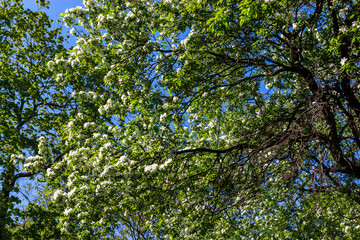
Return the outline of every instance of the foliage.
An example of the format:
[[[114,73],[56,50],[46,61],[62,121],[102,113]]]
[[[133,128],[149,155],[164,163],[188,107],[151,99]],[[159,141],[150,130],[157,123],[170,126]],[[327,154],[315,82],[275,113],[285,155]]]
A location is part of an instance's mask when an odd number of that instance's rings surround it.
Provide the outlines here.
[[[140,219],[137,234],[147,234],[145,238],[188,239],[246,239],[259,236],[263,239],[358,238],[359,190],[360,167],[358,157],[360,144],[359,131],[360,104],[359,99],[359,1],[334,0],[292,1],[257,0],[185,1],[174,0],[156,1],[84,0],[85,8],[69,9],[62,18],[77,38],[77,46],[71,50],[68,57],[58,57],[48,64],[55,71],[57,83],[72,86],[74,100],[77,104],[76,112],[60,133],[64,157],[55,162],[46,174],[49,184],[56,189],[53,199],[62,213],[59,224],[64,236],[76,234],[81,239],[106,237],[117,232],[131,219]],[[50,157],[40,153],[32,157],[50,161]]]
[[[6,229],[11,226],[15,216],[20,212],[17,206],[21,201],[16,195],[23,187],[18,184],[20,180],[32,178],[39,172],[46,170],[49,164],[59,158],[60,154],[57,144],[59,139],[57,130],[66,120],[67,113],[61,111],[68,107],[66,91],[55,84],[51,73],[46,65],[48,59],[53,59],[55,55],[63,51],[62,39],[59,35],[61,29],[51,29],[51,21],[43,11],[35,12],[23,8],[22,1],[1,0],[0,5],[0,95],[0,200],[0,239],[10,239],[10,233]],[[25,158],[38,153],[51,160],[47,163],[43,157]],[[23,171],[24,166],[28,167],[32,171]],[[47,147],[45,152],[43,146]]]

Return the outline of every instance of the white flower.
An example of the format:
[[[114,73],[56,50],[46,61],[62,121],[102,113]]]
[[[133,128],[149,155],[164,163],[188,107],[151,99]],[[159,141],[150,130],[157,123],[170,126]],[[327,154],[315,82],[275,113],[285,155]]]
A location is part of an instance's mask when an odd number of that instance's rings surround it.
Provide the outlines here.
[[[52,168],[48,168],[47,171],[47,175],[50,176],[55,174]]]
[[[125,20],[126,20],[135,16],[133,12],[130,11],[130,13],[129,11],[125,18]]]
[[[121,156],[119,159],[119,160],[116,164],[115,166],[117,166],[121,164],[124,164],[126,162],[127,158],[126,156]]]
[[[26,169],[28,169],[34,164],[30,162],[31,163],[27,163],[23,165],[23,168]]]
[[[106,144],[105,143],[103,147],[106,149],[111,147],[112,145],[112,143],[108,142]]]
[[[126,95],[122,94],[121,99],[125,104],[127,100],[127,99]]]
[[[80,190],[88,190],[90,188],[86,185],[84,185],[80,187]]]
[[[340,62],[341,65],[344,65],[346,63],[347,59],[348,58],[342,58]]]
[[[105,112],[105,110],[103,106],[101,106],[98,110],[98,111],[102,116]]]
[[[167,114],[166,113],[162,113],[164,114],[161,114],[160,119],[161,122],[166,118]]]
[[[103,22],[105,18],[104,17],[101,13],[98,17],[98,21],[101,22]]]
[[[91,91],[90,90],[87,94],[87,95],[95,100],[97,98],[97,94],[95,92]]]
[[[59,197],[63,195],[62,191],[58,189],[54,192],[54,194],[52,198],[54,200],[55,200]]]
[[[168,164],[172,162],[172,159],[170,158],[168,159],[164,162],[165,163],[161,165],[160,168],[161,169],[162,169],[168,165]]]
[[[87,10],[81,7],[83,6],[77,6],[75,9],[81,12],[85,12]]]
[[[69,215],[72,211],[72,210],[70,207],[68,210],[67,208],[64,212],[65,215]]]
[[[47,65],[49,69],[53,69],[54,63],[54,61],[49,61],[47,64]]]
[[[84,128],[92,127],[96,125],[95,124],[94,122],[87,122],[84,124]]]
[[[72,35],[75,35],[76,30],[73,28],[70,30],[70,34]]]
[[[69,198],[73,196],[76,190],[76,188],[72,189],[69,193],[68,191],[67,195]]]
[[[74,10],[74,8],[69,8],[71,9],[67,9],[66,8],[65,13],[73,12]]]
[[[340,27],[339,31],[345,33],[347,30],[346,26],[341,26],[343,27]]]
[[[109,172],[110,166],[105,166],[104,170],[103,171],[100,175],[100,177],[103,177]]]
[[[154,164],[146,166],[145,165],[144,171],[147,172],[154,172],[156,169],[158,165],[159,164],[154,163]]]

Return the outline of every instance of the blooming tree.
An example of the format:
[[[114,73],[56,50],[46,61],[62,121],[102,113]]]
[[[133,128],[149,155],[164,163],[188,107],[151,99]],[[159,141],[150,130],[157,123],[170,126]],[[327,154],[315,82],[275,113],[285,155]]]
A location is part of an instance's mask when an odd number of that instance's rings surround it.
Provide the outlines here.
[[[59,28],[51,29],[51,22],[44,12],[40,11],[36,12],[23,8],[21,0],[1,0],[0,6],[0,114],[0,239],[11,239],[7,229],[12,228],[11,224],[19,211],[17,206],[20,202],[19,191],[23,190],[22,184],[24,179],[34,178],[36,174],[44,170],[64,154],[58,146],[59,140],[57,130],[66,121],[67,113],[61,110],[70,108],[67,101],[71,95],[71,91],[66,97],[67,91],[55,84],[54,78],[46,65],[48,59],[53,59],[55,55],[63,52],[62,39]]]
[[[125,226],[129,219],[140,216],[138,232],[149,237],[176,239],[220,239],[260,237],[264,239],[284,238],[293,239],[326,237],[359,238],[358,229],[360,164],[358,159],[360,145],[359,130],[360,105],[359,98],[359,1],[332,0],[288,1],[254,0],[188,1],[170,0],[160,1],[84,0],[84,7],[69,9],[62,17],[77,40],[77,44],[66,58],[58,57],[48,65],[58,73],[56,77],[58,84],[71,84],[73,90],[72,97],[77,103],[76,112],[60,133],[64,149],[71,150],[47,170],[47,178],[56,190],[52,198],[63,213],[59,220],[63,234],[77,234],[83,238],[94,236],[106,236]],[[43,161],[47,161],[47,155],[39,154]]]

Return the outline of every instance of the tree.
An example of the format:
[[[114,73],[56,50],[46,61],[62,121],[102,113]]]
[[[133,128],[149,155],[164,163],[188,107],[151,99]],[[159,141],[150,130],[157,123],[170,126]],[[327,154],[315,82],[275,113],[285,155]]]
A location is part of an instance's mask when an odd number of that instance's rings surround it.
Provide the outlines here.
[[[10,233],[7,229],[12,228],[12,224],[20,210],[17,206],[21,200],[15,195],[23,187],[17,183],[22,179],[34,179],[38,173],[45,171],[52,162],[61,158],[63,153],[57,145],[59,139],[57,133],[68,115],[69,103],[70,95],[67,96],[66,89],[57,84],[47,66],[48,59],[52,59],[58,54],[65,50],[62,44],[64,38],[60,36],[60,28],[51,29],[51,22],[46,14],[41,11],[36,12],[23,8],[21,0],[1,0],[0,20],[1,24],[0,35],[0,136],[0,239],[11,239]],[[42,158],[26,158],[38,153],[50,158],[50,162],[42,161]],[[28,167],[29,171],[25,171],[23,167]],[[41,6],[46,6],[42,0]]]
[[[58,79],[74,86],[73,96],[78,105],[77,112],[60,135],[65,147],[71,150],[46,173],[50,184],[57,189],[52,198],[63,212],[60,222],[63,233],[73,234],[75,229],[82,238],[107,235],[126,222],[126,217],[141,214],[147,217],[142,223],[154,236],[175,239],[245,238],[260,235],[264,239],[278,237],[291,239],[302,238],[334,237],[354,239],[358,237],[359,192],[360,164],[358,158],[360,144],[359,135],[359,2],[346,0],[280,1],[263,0],[183,1],[174,0],[150,1],[89,0],[84,2],[86,8],[77,7],[66,12],[63,18],[78,39],[68,58],[58,58],[51,64],[59,72]]]

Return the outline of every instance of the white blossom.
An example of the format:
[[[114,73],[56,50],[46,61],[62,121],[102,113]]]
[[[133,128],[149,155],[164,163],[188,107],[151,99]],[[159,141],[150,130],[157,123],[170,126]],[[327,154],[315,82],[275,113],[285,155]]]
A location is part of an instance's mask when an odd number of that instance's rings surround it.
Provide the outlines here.
[[[95,126],[95,123],[93,122],[87,122],[84,124],[84,128],[87,128]]]
[[[99,22],[103,22],[105,18],[102,14],[100,14],[97,19],[98,19]]]
[[[75,29],[73,28],[70,30],[70,34],[74,36],[75,34]]]
[[[67,196],[70,198],[75,194],[76,188],[73,188],[69,193],[68,191]]]
[[[172,159],[170,158],[166,160],[160,167],[160,169],[162,169],[166,167],[166,166],[172,162]]]
[[[90,188],[86,185],[84,185],[80,187],[80,190],[88,190]]]
[[[154,164],[146,166],[145,165],[144,171],[147,172],[154,172],[158,166],[158,164],[154,163]]]
[[[345,33],[347,30],[346,26],[341,26],[339,29],[340,32]]]
[[[167,115],[168,114],[164,113],[160,115],[160,122],[163,122]]]
[[[64,194],[63,193],[60,189],[57,189],[54,193],[52,199],[55,200]]]
[[[104,170],[103,171],[100,175],[100,177],[105,177],[103,176],[107,175],[108,171],[109,173],[110,166],[105,166]]]
[[[347,60],[347,58],[342,58],[340,62],[341,65],[345,65],[345,64]]]
[[[52,168],[49,168],[45,171],[47,172],[47,176],[51,176],[55,174],[55,173]]]
[[[72,208],[69,208],[64,211],[64,215],[66,215],[66,216],[70,214],[73,210]]]

